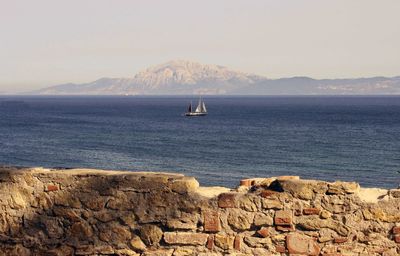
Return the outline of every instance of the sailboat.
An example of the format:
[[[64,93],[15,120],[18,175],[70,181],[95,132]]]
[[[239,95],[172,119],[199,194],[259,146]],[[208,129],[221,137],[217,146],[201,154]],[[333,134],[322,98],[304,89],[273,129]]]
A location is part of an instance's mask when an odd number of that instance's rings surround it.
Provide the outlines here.
[[[195,110],[196,111],[193,111],[192,104],[191,102],[189,106],[188,105],[188,109],[186,113],[185,112],[185,116],[203,116],[207,115],[207,110],[204,101],[202,101],[201,97],[200,97],[198,105]]]

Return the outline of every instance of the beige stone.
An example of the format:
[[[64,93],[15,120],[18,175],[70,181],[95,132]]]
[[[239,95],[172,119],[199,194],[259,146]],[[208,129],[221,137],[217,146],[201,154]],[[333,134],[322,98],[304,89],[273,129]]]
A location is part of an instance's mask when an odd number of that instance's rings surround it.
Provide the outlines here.
[[[4,212],[0,212],[0,233],[9,233],[7,232],[9,228],[9,222],[7,220],[6,214]]]
[[[320,248],[316,242],[312,239],[306,236],[298,234],[290,234],[287,236],[286,243],[287,247],[290,254],[300,254],[313,256],[314,255],[319,255],[320,251]]]
[[[158,249],[156,250],[152,250],[146,251],[141,254],[141,256],[172,256],[174,249]]]
[[[327,183],[325,182],[313,180],[300,180],[290,179],[288,180],[277,180],[279,184],[283,191],[289,193],[295,197],[300,199],[309,200],[313,199],[316,193],[323,194],[327,191],[328,187]]]
[[[340,235],[342,236],[346,236],[349,234],[350,228],[343,224],[338,221],[331,219],[320,219],[319,217],[315,216],[308,216],[304,217],[300,217],[296,219],[297,225],[303,229],[313,231],[317,231],[323,228],[327,228],[331,229],[335,231]]]
[[[273,218],[270,216],[264,213],[256,212],[254,218],[254,225],[257,226],[272,226],[273,224]]]
[[[320,243],[324,243],[330,241],[331,241],[336,237],[339,235],[334,231],[328,228],[322,228],[319,232],[319,236],[318,240]]]
[[[122,226],[117,222],[112,222],[101,226],[99,229],[100,232],[99,235],[100,240],[111,243],[116,245],[120,244],[124,244],[129,240],[131,239],[131,233],[128,227]]]
[[[67,191],[59,191],[55,196],[55,204],[58,205],[66,207],[77,208],[81,208],[81,203],[78,198],[80,198],[79,197]]]
[[[280,254],[271,254],[271,250],[262,248],[256,248],[252,250],[251,254],[246,254],[246,256],[248,255],[257,256],[266,256],[264,255],[273,256],[280,256]]]
[[[146,245],[154,245],[158,244],[161,239],[163,235],[163,233],[161,229],[157,226],[156,225],[146,224],[147,225],[143,225],[140,229],[140,237]]]
[[[200,233],[182,232],[165,232],[163,236],[164,236],[164,241],[168,244],[173,244],[192,245],[205,245],[207,241],[208,236],[209,235]]]
[[[84,206],[89,209],[95,211],[99,211],[105,208],[105,203],[106,205],[107,198],[101,196],[97,196],[92,194],[82,194],[81,196],[80,194],[80,199]]]
[[[389,211],[389,207],[385,207],[387,208],[386,211],[384,207],[377,206],[375,205],[370,207],[362,209],[362,211],[363,215],[366,220],[377,220],[385,222],[392,222],[390,223],[400,222],[400,213],[398,210],[394,210],[394,212],[391,208]]]
[[[127,212],[121,216],[120,215],[120,219],[124,225],[128,226],[132,230],[137,228],[136,218],[134,214],[133,213],[128,211],[129,212]]]
[[[320,217],[324,219],[326,219],[331,218],[332,214],[333,213],[328,212],[330,211],[322,210],[320,213]]]
[[[179,193],[184,193],[193,192],[197,190],[199,186],[199,184],[197,180],[195,178],[191,177],[181,177],[183,178],[173,180],[171,186],[172,191]]]
[[[351,194],[356,193],[359,191],[360,187],[358,183],[352,182],[346,182],[336,181],[336,182],[328,184],[328,188],[327,193],[332,194]]]
[[[244,240],[247,245],[251,247],[266,247],[268,245],[272,245],[272,241],[271,238],[267,238],[253,237],[245,237]]]
[[[32,202],[32,207],[37,208],[44,209],[42,210],[47,210],[53,207],[54,205],[54,203],[50,196],[46,193],[40,192],[42,193],[37,193],[35,198]]]
[[[227,219],[230,226],[231,225],[234,229],[241,230],[246,230],[250,229],[251,225],[253,222],[254,217],[254,213],[247,212],[243,210],[239,209],[230,209],[229,212]]]
[[[131,240],[130,243],[130,244],[133,249],[141,252],[146,250],[146,246],[140,238],[139,236],[134,235]]]
[[[173,251],[173,256],[192,256],[196,255],[196,254],[193,249],[178,247],[180,248],[175,249],[174,253]]]
[[[184,230],[194,230],[197,228],[197,224],[194,219],[182,219],[184,220],[176,219],[169,219],[171,220],[167,220],[167,227],[171,229]]]
[[[113,198],[112,198],[107,202],[106,207],[115,210],[128,210],[132,209],[132,205],[127,195],[124,193],[120,191],[119,191],[115,194],[117,195]]]
[[[119,256],[140,256],[140,254],[136,253],[136,252],[129,249],[123,248],[125,249],[119,249],[115,250],[115,253]]]
[[[258,198],[254,196],[246,194],[246,195],[237,196],[236,201],[236,205],[240,208],[244,210],[254,212],[258,210],[258,208],[255,202]]]
[[[11,208],[16,209],[22,209],[26,207],[28,203],[25,197],[18,191],[13,191],[11,195],[12,201]]]
[[[292,180],[300,180],[300,176],[290,176],[286,175],[284,176],[279,176],[275,178],[279,181]]]
[[[219,247],[224,250],[232,249],[234,245],[234,241],[235,237],[233,235],[221,234],[216,234],[214,238],[215,245]]]
[[[388,190],[387,189],[375,188],[360,188],[358,192],[355,194],[363,201],[369,203],[377,203],[384,198],[386,198],[388,194]]]
[[[276,200],[264,199],[264,198],[261,200],[263,209],[274,209],[276,210],[283,209],[283,205],[280,201]]]
[[[230,192],[231,190],[231,189],[224,187],[218,186],[214,186],[212,187],[198,187],[194,192],[199,195],[203,197],[205,197],[209,199],[211,198],[218,197],[220,194]]]

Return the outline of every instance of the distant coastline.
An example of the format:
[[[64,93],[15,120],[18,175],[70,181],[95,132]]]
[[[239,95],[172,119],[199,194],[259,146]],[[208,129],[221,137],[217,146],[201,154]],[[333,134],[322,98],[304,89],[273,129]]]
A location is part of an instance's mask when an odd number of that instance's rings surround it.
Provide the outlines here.
[[[69,83],[53,86],[20,94],[35,95],[400,95],[400,76],[390,77],[380,77],[337,79],[316,79],[301,76],[285,78],[273,79],[257,75],[236,71],[217,65],[207,65],[189,61],[175,60],[146,69],[129,78],[102,78],[92,82],[79,84]]]

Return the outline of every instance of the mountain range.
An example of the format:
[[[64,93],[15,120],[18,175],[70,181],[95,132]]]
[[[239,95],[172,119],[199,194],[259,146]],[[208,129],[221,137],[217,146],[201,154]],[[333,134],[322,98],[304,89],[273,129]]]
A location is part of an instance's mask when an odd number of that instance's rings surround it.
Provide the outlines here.
[[[49,87],[26,93],[37,95],[194,95],[204,94],[209,95],[389,95],[400,94],[400,76],[394,77],[380,77],[345,79],[315,79],[307,77],[297,77],[274,79],[247,73],[235,71],[219,65],[206,65],[195,62],[180,60],[175,60],[159,65],[151,67],[130,78],[102,78],[89,83],[80,84],[68,83]]]

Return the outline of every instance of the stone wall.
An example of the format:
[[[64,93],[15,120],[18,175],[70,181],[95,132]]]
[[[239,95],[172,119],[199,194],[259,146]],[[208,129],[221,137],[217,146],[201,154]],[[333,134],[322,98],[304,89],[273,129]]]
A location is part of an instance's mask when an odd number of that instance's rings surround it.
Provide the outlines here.
[[[49,170],[38,168],[21,168],[1,167],[0,172],[0,255],[172,255],[323,255],[328,256],[351,255],[400,255],[400,190],[362,189],[355,183],[337,182],[333,183],[311,180],[303,180],[293,176],[242,180],[241,186],[233,190],[221,188],[201,188],[195,179],[177,174],[125,172],[92,170]]]

